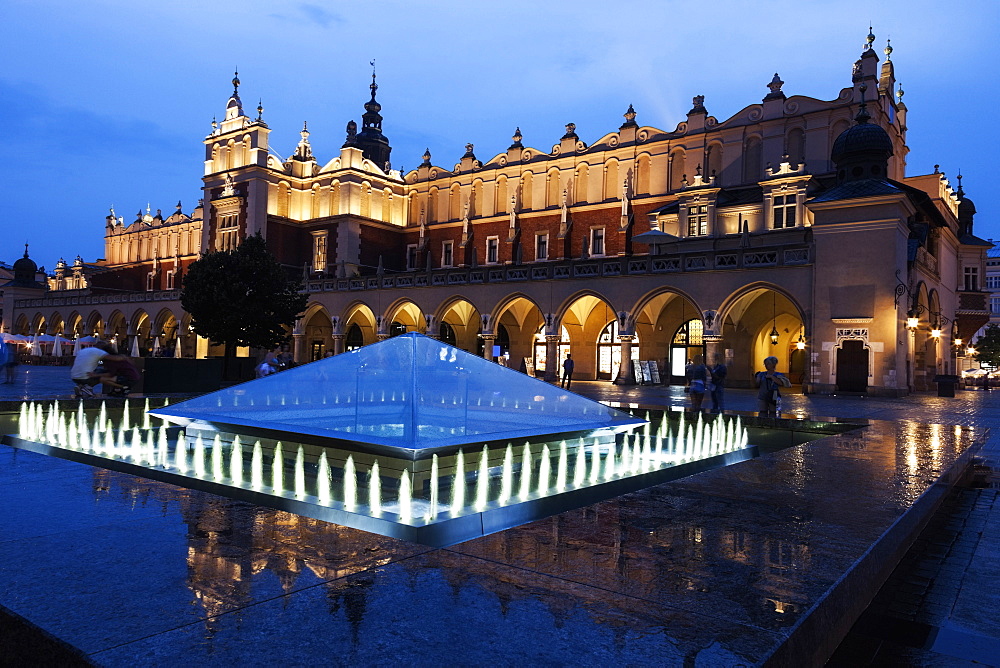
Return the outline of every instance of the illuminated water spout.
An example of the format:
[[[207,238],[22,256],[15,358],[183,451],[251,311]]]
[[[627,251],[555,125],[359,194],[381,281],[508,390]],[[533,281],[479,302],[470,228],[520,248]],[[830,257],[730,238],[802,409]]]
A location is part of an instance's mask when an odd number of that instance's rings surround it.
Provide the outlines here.
[[[371,515],[376,516],[380,515],[382,511],[381,490],[381,483],[378,460],[376,459],[373,464],[369,474],[369,493],[368,504]]]
[[[344,469],[344,479],[343,483],[344,491],[344,503],[345,509],[351,511],[355,509],[357,505],[357,478],[356,469],[352,455],[348,455]]]

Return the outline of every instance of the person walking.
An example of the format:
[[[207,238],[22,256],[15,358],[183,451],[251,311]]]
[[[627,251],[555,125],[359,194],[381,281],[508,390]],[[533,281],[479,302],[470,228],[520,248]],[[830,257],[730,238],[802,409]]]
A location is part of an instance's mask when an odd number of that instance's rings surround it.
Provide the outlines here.
[[[573,374],[575,365],[570,353],[568,353],[563,363],[563,371],[562,380],[560,385],[566,389],[570,389]]]
[[[721,413],[724,409],[724,396],[726,380],[728,371],[727,367],[724,363],[724,355],[717,353],[714,356],[714,366],[710,368],[712,387],[711,392],[712,406],[711,413]]]
[[[776,371],[778,359],[772,355],[764,359],[765,371],[755,373],[755,380],[758,389],[758,415],[764,417],[780,417],[780,387],[791,387],[791,381],[782,374]]]
[[[710,375],[708,368],[704,363],[704,359],[702,355],[696,355],[691,364],[687,369],[687,375],[688,385],[687,390],[691,399],[691,409],[696,412],[701,412],[704,398]]]

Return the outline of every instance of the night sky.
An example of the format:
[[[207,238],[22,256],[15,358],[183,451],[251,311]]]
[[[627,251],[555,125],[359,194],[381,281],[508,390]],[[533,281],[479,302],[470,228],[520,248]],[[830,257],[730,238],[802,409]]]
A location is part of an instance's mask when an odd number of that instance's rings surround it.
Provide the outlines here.
[[[252,117],[261,98],[272,150],[284,159],[294,150],[303,121],[308,121],[314,153],[322,165],[338,154],[348,120],[360,121],[375,58],[384,131],[391,143],[393,167],[415,168],[428,147],[436,164],[452,168],[471,141],[481,162],[506,149],[515,126],[520,126],[526,145],[549,151],[572,121],[587,144],[618,128],[628,104],[634,104],[640,124],[671,130],[684,119],[693,95],[703,94],[708,112],[722,121],[762,98],[775,71],[785,80],[784,92],[830,100],[847,85],[871,22],[880,59],[888,37],[908,109],[908,175],[929,173],[937,163],[950,178],[962,170],[966,192],[978,206],[976,234],[1000,240],[996,156],[1000,154],[1000,130],[991,127],[1000,99],[997,77],[1000,3],[987,0],[951,4],[921,0],[857,3],[824,1],[776,2],[428,2],[191,2],[6,0],[0,4],[0,124],[3,135],[0,260],[14,262],[28,241],[33,259],[50,270],[58,258],[93,260],[103,256],[104,219],[111,204],[128,224],[147,203],[169,215],[179,199],[189,213],[200,196],[204,139],[214,116],[222,117],[234,69],[239,67],[244,108]]]

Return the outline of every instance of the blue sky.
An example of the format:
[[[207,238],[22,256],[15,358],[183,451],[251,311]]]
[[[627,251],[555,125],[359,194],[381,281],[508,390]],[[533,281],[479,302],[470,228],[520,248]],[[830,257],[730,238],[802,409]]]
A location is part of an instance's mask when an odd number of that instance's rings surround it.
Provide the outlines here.
[[[775,70],[785,82],[784,92],[832,100],[845,85],[872,22],[879,52],[891,37],[897,78],[903,85],[908,109],[908,175],[932,172],[936,163],[951,178],[961,169],[967,194],[977,202],[977,235],[1000,240],[996,156],[1000,154],[1000,132],[990,124],[1000,99],[995,69],[999,62],[1000,2],[981,0],[951,4],[920,0],[860,4],[828,1],[772,2],[522,2],[261,2],[221,3],[122,1],[5,0],[0,6],[0,114],[5,159],[0,163],[2,239],[0,260],[14,261],[29,242],[33,259],[50,269],[59,257],[93,260],[103,255],[103,221],[111,204],[129,222],[146,203],[170,213],[179,199],[189,212],[200,195],[204,139],[213,116],[222,116],[234,68],[239,66],[243,101],[249,112],[262,98],[273,150],[284,157],[294,149],[303,121],[308,121],[313,149],[322,164],[338,154],[347,120],[361,121],[373,57],[377,62],[385,134],[391,139],[393,166],[416,167],[426,147],[437,165],[453,166],[469,141],[482,161],[505,149],[518,125],[527,144],[548,150],[571,121],[587,143],[617,128],[628,105],[634,103],[639,122],[670,130],[683,119],[694,95],[703,94],[708,112],[722,120],[762,98]]]

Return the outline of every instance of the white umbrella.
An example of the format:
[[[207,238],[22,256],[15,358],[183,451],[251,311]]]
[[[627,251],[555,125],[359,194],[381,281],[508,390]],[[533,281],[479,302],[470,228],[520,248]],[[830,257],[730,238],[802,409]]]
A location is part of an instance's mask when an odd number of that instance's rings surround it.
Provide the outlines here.
[[[38,335],[37,335],[31,339],[30,355],[40,357],[42,354],[41,346],[38,339]]]
[[[158,337],[154,337],[154,341],[152,351],[152,355],[155,356],[159,353],[161,347],[160,344],[160,338]]]
[[[17,342],[23,339],[18,335],[8,333],[4,333],[1,335],[4,342],[10,342],[12,341]]]
[[[139,350],[138,335],[133,337],[131,352],[131,357],[139,357],[140,355]]]
[[[176,341],[175,350],[175,358],[182,358],[182,345],[181,340],[179,334],[174,341]]]
[[[73,355],[74,357],[80,353],[81,347],[81,337],[77,337],[74,343],[73,348]]]
[[[60,336],[56,335],[54,339],[52,351],[52,355],[55,357],[62,357],[62,347],[61,342],[66,340]]]

